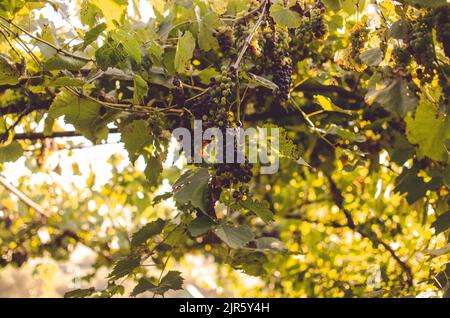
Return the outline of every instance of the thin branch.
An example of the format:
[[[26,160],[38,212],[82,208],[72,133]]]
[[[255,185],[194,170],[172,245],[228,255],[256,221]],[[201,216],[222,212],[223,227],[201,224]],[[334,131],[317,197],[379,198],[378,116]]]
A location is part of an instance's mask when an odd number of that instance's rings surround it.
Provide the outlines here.
[[[40,216],[44,218],[48,218],[49,215],[44,209],[25,194],[7,181],[4,177],[0,176],[0,184],[1,184],[11,193],[15,195],[15,196],[29,207],[35,210]]]
[[[250,44],[252,39],[263,20],[265,15],[266,9],[267,0],[265,0],[262,6],[262,11],[258,19],[252,29],[250,33],[245,40],[243,44],[243,46],[236,60],[233,65],[235,69],[238,69],[238,67],[247,49]]]
[[[80,132],[76,131],[64,131],[60,132],[54,132],[50,134],[47,135],[43,133],[25,133],[15,134],[14,138],[12,139],[17,140],[37,140],[52,139],[56,138],[73,137],[81,137],[83,136]],[[119,129],[117,128],[112,128],[108,130],[110,135],[111,134],[119,133]]]
[[[6,22],[6,23],[10,24],[19,30],[35,40],[40,42],[54,49],[57,53],[65,55],[81,61],[88,62],[94,62],[94,60],[93,59],[80,56],[71,53],[56,46],[49,42],[34,35],[18,25],[13,22],[12,21],[12,20],[0,15],[0,18]]]

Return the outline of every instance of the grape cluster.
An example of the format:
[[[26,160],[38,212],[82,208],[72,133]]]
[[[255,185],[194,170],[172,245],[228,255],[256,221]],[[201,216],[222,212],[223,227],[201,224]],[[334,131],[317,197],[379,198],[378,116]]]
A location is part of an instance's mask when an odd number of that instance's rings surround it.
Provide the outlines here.
[[[221,71],[221,75],[211,78],[207,93],[201,96],[201,98],[194,100],[190,107],[197,118],[201,117],[202,121],[203,129],[206,129],[216,127],[224,131],[227,127],[231,127],[233,124],[233,115],[228,111],[228,107],[232,100],[235,86],[236,74],[232,66],[228,72],[226,67],[222,67]]]
[[[450,57],[450,6],[448,5],[446,6],[442,6],[437,8],[432,12],[434,25],[435,26],[437,39],[439,41],[443,44],[444,51],[447,57]]]
[[[232,26],[225,25],[227,26],[222,26],[218,28],[214,34],[219,44],[220,49],[223,54],[228,55],[233,51],[235,39],[235,38]]]
[[[293,72],[292,61],[290,54],[289,46],[291,39],[287,31],[283,29],[275,29],[273,25],[268,24],[263,26],[264,46],[264,67],[267,73],[272,73],[272,80],[278,87],[275,93],[275,98],[274,102],[278,104],[282,104],[289,99],[291,86],[292,86],[292,76]]]
[[[236,73],[234,67],[227,68],[222,66],[221,71],[221,75],[211,78],[208,91],[189,106],[196,118],[202,118],[202,129],[215,128],[220,129],[223,134],[225,140],[226,129],[240,126],[240,123],[235,120],[233,113],[229,111],[229,107],[234,98],[234,90],[236,83]],[[241,199],[248,194],[248,187],[247,183],[251,180],[252,174],[252,165],[247,162],[243,163],[215,163],[210,166],[210,170],[212,175],[213,193],[213,198],[218,198],[224,187],[226,188],[233,187],[233,197],[236,199]],[[235,140],[235,145],[233,151],[233,156],[236,162],[237,156],[237,145]],[[227,158],[227,153],[224,153],[222,158]],[[227,147],[223,147],[226,152]]]
[[[185,95],[183,87],[181,82],[178,77],[174,77],[172,83],[174,87],[173,92],[173,102],[177,105],[181,107],[183,107],[185,103]]]
[[[354,26],[350,35],[349,42],[350,40],[350,55],[351,59],[360,64],[362,63],[359,57],[361,50],[365,45],[368,40],[369,31],[365,25],[359,22]]]
[[[435,63],[434,65],[435,56],[433,44],[433,40],[432,31],[429,18],[425,17],[412,22],[412,26],[409,31],[407,42],[410,53],[412,54],[416,61],[421,67],[418,68],[416,72],[417,76],[422,83],[430,83],[435,75]]]
[[[214,164],[212,168],[212,174],[215,181],[220,186],[233,189],[232,195],[235,200],[246,200],[248,196],[249,189],[248,184],[252,177],[252,171],[253,165],[247,161],[244,163],[230,163]]]
[[[396,46],[393,50],[393,58],[397,66],[404,69],[408,66],[411,60],[411,55],[408,50],[404,47],[400,46]]]

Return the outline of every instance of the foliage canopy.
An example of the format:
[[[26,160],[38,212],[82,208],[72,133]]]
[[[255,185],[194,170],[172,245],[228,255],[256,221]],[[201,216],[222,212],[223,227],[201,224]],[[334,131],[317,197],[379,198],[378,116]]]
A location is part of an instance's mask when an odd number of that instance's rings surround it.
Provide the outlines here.
[[[407,296],[429,291],[441,296],[450,296],[449,233],[450,222],[449,169],[450,126],[449,107],[450,5],[444,0],[170,0],[150,0],[153,15],[146,21],[138,0],[86,0],[78,1],[0,1],[0,164],[6,173],[12,162],[23,160],[32,176],[21,176],[14,186],[0,176],[0,266],[20,266],[30,259],[45,255],[61,261],[67,259],[77,245],[85,245],[98,254],[91,274],[83,278],[87,285],[99,267],[110,267],[106,289],[85,288],[68,292],[67,297],[138,295],[146,292],[158,295],[183,288],[183,268],[173,268],[188,254],[211,256],[220,269],[219,281],[237,296]],[[203,164],[177,166],[168,164],[171,155],[170,132],[179,127],[192,128],[193,119],[203,119],[208,126],[281,128],[280,171],[271,175],[258,175],[258,164],[226,168]],[[117,133],[130,161],[115,154],[103,165],[112,171],[108,182],[97,183],[95,169],[90,169],[87,177],[68,182],[67,176],[80,175],[80,166],[69,159],[78,147],[92,147],[96,153]],[[262,284],[248,291],[238,278],[239,271],[259,278]],[[45,9],[67,22],[61,25],[42,13]],[[123,281],[134,280],[133,289],[125,292]],[[83,136],[92,144],[70,140],[74,136]],[[60,161],[50,160],[64,153]]]

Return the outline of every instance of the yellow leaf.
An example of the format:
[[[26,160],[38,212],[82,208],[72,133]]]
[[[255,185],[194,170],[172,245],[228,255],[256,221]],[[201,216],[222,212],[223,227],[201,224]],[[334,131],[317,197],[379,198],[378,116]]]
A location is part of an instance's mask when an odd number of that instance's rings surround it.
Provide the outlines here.
[[[108,30],[115,29],[115,24],[112,22],[115,20],[119,22],[121,18],[125,12],[127,5],[125,4],[120,4],[113,0],[91,0],[91,3],[98,7],[102,12],[106,20],[107,28]]]

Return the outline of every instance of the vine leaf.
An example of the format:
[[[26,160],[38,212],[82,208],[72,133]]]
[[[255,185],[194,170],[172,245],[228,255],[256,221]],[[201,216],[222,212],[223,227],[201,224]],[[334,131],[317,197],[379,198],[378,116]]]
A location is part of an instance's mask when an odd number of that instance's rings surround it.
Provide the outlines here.
[[[183,279],[181,275],[181,272],[177,271],[169,271],[161,280],[160,284],[156,285],[147,278],[141,278],[138,283],[133,290],[131,294],[133,297],[144,292],[151,292],[162,295],[169,290],[177,290],[182,289]]]
[[[153,290],[158,287],[149,280],[150,279],[145,278],[141,278],[138,283],[134,288],[130,295],[130,296],[134,297],[144,292]]]
[[[278,4],[273,4],[270,9],[270,14],[273,19],[274,19],[275,23],[288,28],[296,28],[300,27],[301,23],[301,18],[299,14],[291,10],[290,9]]]
[[[134,85],[133,98],[133,102],[136,104],[142,104],[144,103],[144,99],[147,95],[148,89],[148,85],[146,81],[140,76],[135,74],[134,79]]]
[[[150,128],[145,120],[140,119],[134,121],[127,125],[122,129],[121,140],[124,144],[124,146],[128,153],[130,161],[133,163],[136,161],[139,156],[145,152],[144,148],[152,144],[153,139]]]
[[[269,208],[269,206],[267,202],[262,202],[254,201],[250,198],[245,201],[241,201],[240,204],[242,207],[254,213],[259,217],[266,223],[268,223],[273,220],[273,213]]]
[[[67,292],[64,294],[64,298],[84,298],[90,296],[94,293],[95,293],[95,288],[93,287],[86,289],[78,289],[71,291]]]
[[[107,27],[105,23],[101,23],[96,26],[85,33],[84,40],[82,47],[80,48],[83,50],[92,43],[97,40],[97,39],[103,31],[105,31]]]
[[[71,124],[87,138],[94,143],[97,143],[108,136],[108,129],[107,125],[116,117],[116,111],[108,110],[101,116],[101,105],[98,103],[82,97],[76,96],[64,89],[54,98],[49,110],[49,115],[55,119],[61,116],[64,116],[64,121],[69,124]]]
[[[113,40],[109,38],[100,48],[95,51],[96,62],[101,69],[105,71],[110,67],[115,67],[122,63],[126,61],[127,55],[125,50],[122,44]]]
[[[60,70],[64,70],[77,71],[81,69],[86,63],[86,62],[69,56],[65,56],[60,54],[57,54],[53,56],[46,60],[43,66],[46,71]]]
[[[213,12],[207,9],[205,4],[199,2],[195,8],[195,12],[197,20],[198,28],[198,43],[201,50],[208,51],[212,49],[217,49],[219,46],[218,42],[216,38],[213,34],[213,30],[219,25],[219,19],[217,15]]]
[[[157,185],[160,176],[163,170],[163,165],[159,155],[153,156],[150,151],[147,151],[147,153],[145,157],[146,167],[144,171],[144,173],[146,177],[150,184],[154,186]]]
[[[408,88],[405,79],[396,79],[386,85],[386,87],[380,90],[369,91],[366,95],[366,101],[370,104],[374,103],[378,103],[383,107],[389,111],[396,113],[403,118],[409,112],[414,112],[417,105],[417,99],[414,95]]]
[[[377,66],[382,62],[383,58],[383,53],[380,48],[377,47],[366,50],[359,55],[359,57],[363,62],[369,66]]]
[[[174,66],[176,71],[182,73],[185,69],[190,61],[192,57],[195,46],[195,39],[189,31],[187,31],[180,37],[179,37],[176,49],[175,57],[174,62]]]
[[[427,190],[427,186],[425,182],[424,182],[422,178],[417,176],[417,172],[414,168],[409,170],[405,170],[401,175],[397,177],[396,182],[396,186],[394,191],[402,194],[407,192],[406,198],[409,204],[412,204],[425,195]]]
[[[156,235],[160,234],[163,230],[166,223],[167,222],[159,218],[155,221],[148,223],[132,235],[131,244],[133,246],[138,246],[143,244],[150,238],[155,235]]]
[[[83,25],[93,26],[96,22],[97,18],[103,15],[100,9],[99,8],[88,1],[84,0],[81,5],[80,12],[80,19]]]
[[[116,27],[116,23],[120,21],[122,17],[125,13],[127,8],[127,1],[115,0],[90,0],[91,3],[101,10],[106,21],[108,29],[113,29]]]
[[[115,280],[119,278],[123,277],[129,274],[136,268],[140,265],[140,258],[138,257],[134,257],[132,258],[128,258],[120,260],[116,263],[114,267],[112,272],[108,276],[111,280]]]
[[[450,228],[450,211],[446,211],[446,212],[442,214],[437,217],[436,221],[433,222],[431,226],[435,229],[435,233],[436,235],[441,233],[445,231]]]
[[[8,61],[5,57],[1,56],[0,57],[0,85],[14,85],[18,83],[20,74],[16,68],[8,62]]]
[[[83,80],[78,78],[66,77],[59,77],[57,78],[48,84],[50,86],[62,86],[77,87],[82,86],[87,83]]]
[[[207,232],[217,225],[216,224],[210,217],[204,216],[200,216],[195,219],[188,225],[188,229],[191,235],[195,237],[195,236],[199,236]]]
[[[350,110],[343,109],[333,103],[333,101],[329,97],[321,95],[314,95],[314,101],[320,105],[322,107],[324,111],[337,112],[338,112],[350,115],[352,114],[352,111]]]
[[[423,94],[422,95],[414,118],[410,115],[405,119],[406,123],[406,136],[411,143],[418,145],[417,153],[420,158],[426,156],[437,161],[447,161],[449,157],[448,155],[448,151],[445,146],[447,140],[450,139],[450,117],[442,115],[438,113],[438,104],[433,102]]]
[[[215,230],[215,234],[224,242],[231,248],[236,249],[244,247],[246,244],[254,239],[254,236],[249,227],[245,225],[238,226],[234,226],[226,224],[220,224]]]
[[[207,168],[201,168],[196,170],[189,170],[182,175],[173,185],[174,189],[174,200],[178,203],[182,205],[188,204],[190,203],[193,207],[198,208],[205,212],[207,211],[206,204],[207,198],[208,184],[210,177]]]
[[[118,43],[122,44],[124,49],[128,56],[130,56],[136,63],[141,64],[142,59],[142,55],[140,45],[138,41],[136,40],[135,36],[124,30],[121,29],[111,34],[112,39]]]
[[[5,146],[0,146],[0,163],[9,162],[13,162],[20,158],[21,157],[23,153],[23,149],[21,145],[16,141],[13,141],[13,142]]]

